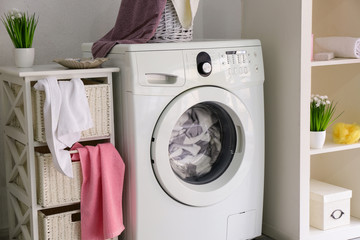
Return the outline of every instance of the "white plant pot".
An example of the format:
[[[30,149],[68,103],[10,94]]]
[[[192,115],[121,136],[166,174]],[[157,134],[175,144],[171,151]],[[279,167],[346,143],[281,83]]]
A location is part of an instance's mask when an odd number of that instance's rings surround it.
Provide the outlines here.
[[[314,149],[321,149],[323,146],[325,142],[326,135],[326,131],[311,131],[310,134],[310,147]]]
[[[14,51],[15,65],[20,68],[28,68],[33,66],[35,54],[35,49],[33,48],[15,48]]]

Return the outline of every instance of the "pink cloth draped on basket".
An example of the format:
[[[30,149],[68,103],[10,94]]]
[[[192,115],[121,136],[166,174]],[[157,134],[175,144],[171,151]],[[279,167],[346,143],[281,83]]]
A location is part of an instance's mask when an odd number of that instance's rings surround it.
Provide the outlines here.
[[[72,156],[72,160],[80,159],[83,178],[81,190],[81,240],[101,240],[115,237],[121,234],[124,229],[123,221],[122,200],[122,196],[125,166],[123,160],[115,148],[111,143],[98,144],[97,146],[87,146],[83,147],[81,144],[77,143],[71,149],[77,149],[79,153]]]
[[[92,49],[93,58],[100,57],[105,57],[116,44],[121,43],[125,44],[138,43],[145,43],[153,37],[155,33],[165,7],[166,0],[122,0],[121,4],[115,25],[107,34],[93,44]]]

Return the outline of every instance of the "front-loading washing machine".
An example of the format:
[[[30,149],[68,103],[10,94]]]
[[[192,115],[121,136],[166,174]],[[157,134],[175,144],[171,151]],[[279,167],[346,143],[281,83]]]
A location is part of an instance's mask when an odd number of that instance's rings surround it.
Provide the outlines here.
[[[181,43],[128,44],[115,46],[108,56],[110,60],[106,65],[120,67],[120,73],[114,80],[116,145],[126,164],[124,203],[125,240],[234,240],[251,239],[261,235],[263,200],[264,170],[264,109],[263,90],[264,76],[261,46],[259,40],[230,40],[228,41],[208,41]],[[84,55],[90,55],[91,44],[83,44]]]

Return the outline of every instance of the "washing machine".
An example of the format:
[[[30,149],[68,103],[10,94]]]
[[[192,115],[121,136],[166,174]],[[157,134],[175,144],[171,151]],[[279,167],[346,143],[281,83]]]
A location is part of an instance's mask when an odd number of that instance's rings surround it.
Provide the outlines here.
[[[126,164],[124,203],[125,240],[235,240],[252,239],[261,235],[263,204],[264,166],[264,110],[263,89],[264,77],[262,53],[260,40],[230,40],[228,41],[202,41],[183,43],[165,43],[116,45],[108,56],[110,60],[106,65],[120,67],[120,73],[113,79],[114,87],[116,145]],[[84,56],[90,56],[91,44],[82,44]]]

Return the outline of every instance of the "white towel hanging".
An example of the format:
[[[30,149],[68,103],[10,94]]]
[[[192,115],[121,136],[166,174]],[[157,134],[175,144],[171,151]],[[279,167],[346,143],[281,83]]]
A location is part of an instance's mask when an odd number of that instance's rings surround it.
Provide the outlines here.
[[[44,103],[44,120],[46,140],[51,153],[52,153],[53,162],[56,169],[67,176],[73,177],[70,151],[64,150],[64,148],[71,146],[80,139],[81,131],[85,130],[92,127],[92,121],[83,83],[79,78],[73,79],[70,81],[62,81],[59,83],[55,77],[50,77],[39,81],[33,86],[36,90],[44,90],[46,97]]]

